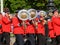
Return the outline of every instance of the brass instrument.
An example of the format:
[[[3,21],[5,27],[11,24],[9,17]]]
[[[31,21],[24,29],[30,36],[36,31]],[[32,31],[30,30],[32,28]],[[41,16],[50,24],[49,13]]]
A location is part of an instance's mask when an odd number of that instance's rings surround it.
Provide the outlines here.
[[[42,10],[42,11],[39,12],[39,15],[43,17],[44,17],[48,14],[46,12]]]
[[[23,21],[27,20],[29,16],[29,12],[28,14],[27,10],[23,10],[25,9],[21,10],[18,12],[18,18]]]
[[[25,21],[28,20],[29,14],[27,11],[28,10],[23,10],[25,9],[21,10],[18,12],[18,17],[21,21],[22,19],[22,25],[24,26],[24,30],[26,30],[26,25]]]
[[[32,20],[32,24],[33,23],[36,28],[37,26],[35,19],[37,16],[37,11],[34,9],[30,9],[28,10],[29,16],[29,20]]]
[[[43,17],[42,18],[46,19],[44,18],[46,18],[47,14],[46,12],[42,10],[42,11],[39,12],[39,15]],[[45,19],[43,25],[44,23],[45,25],[46,21]]]
[[[29,20],[32,20],[36,18],[37,16],[37,11],[34,9],[30,9],[28,10],[29,16]]]

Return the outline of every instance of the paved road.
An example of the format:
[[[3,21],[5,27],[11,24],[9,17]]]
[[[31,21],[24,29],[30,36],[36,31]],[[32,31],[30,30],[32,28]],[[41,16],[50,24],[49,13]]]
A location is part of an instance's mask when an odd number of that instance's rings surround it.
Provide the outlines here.
[[[15,41],[15,37],[11,37],[10,40],[10,45],[13,45]]]

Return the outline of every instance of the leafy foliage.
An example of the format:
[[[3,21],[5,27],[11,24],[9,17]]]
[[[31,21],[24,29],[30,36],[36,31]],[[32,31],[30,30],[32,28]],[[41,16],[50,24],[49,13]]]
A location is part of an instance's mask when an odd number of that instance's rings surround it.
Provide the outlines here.
[[[5,9],[7,6],[9,8],[11,13],[15,12],[17,10],[24,9],[28,9],[33,8],[39,10],[44,9],[42,10],[46,10],[47,6],[46,8],[46,5],[48,1],[49,0],[4,0],[4,5]],[[58,0],[54,0],[54,2],[58,9],[60,9],[59,6],[60,8],[59,4],[60,6],[60,1]]]

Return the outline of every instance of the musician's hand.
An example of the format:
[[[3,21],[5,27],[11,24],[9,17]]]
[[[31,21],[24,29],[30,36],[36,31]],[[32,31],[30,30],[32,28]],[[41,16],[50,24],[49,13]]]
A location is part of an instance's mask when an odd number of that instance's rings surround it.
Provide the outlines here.
[[[10,14],[9,16],[11,20],[13,18]]]
[[[35,25],[38,26],[38,22],[35,22]]]
[[[32,20],[32,23],[35,24],[34,20]]]
[[[48,21],[44,20],[43,24],[44,26],[47,22]]]

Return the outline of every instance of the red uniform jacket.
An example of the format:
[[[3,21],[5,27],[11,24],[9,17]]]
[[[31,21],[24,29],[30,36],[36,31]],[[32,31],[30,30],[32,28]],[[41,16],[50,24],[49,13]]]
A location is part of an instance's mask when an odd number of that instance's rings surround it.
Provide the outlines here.
[[[2,26],[3,32],[11,32],[11,21],[8,17],[4,16],[2,19],[3,23]]]
[[[40,20],[37,18],[34,20],[38,21],[38,28],[36,30],[36,34],[40,34],[45,35],[45,29],[43,23],[44,21],[41,22],[37,20]]]
[[[24,29],[23,31],[22,26],[18,25],[21,23],[19,22],[20,20],[19,21],[17,17],[13,17],[12,22],[14,28],[13,31],[14,34],[24,34]]]
[[[45,32],[44,25],[40,23],[38,23],[38,27],[36,31],[37,34],[40,34],[45,35]]]
[[[49,31],[48,36],[51,38],[55,38],[55,36],[53,24],[51,20],[49,18],[48,21],[49,19],[48,24]]]
[[[0,34],[2,34],[2,28],[0,28]],[[0,25],[2,25],[2,20],[0,20]]]
[[[57,37],[58,36],[60,35],[60,17],[54,17],[53,15],[52,19],[54,30],[54,31]]]
[[[35,30],[33,24],[30,24],[29,21],[26,21],[27,26],[26,29],[25,33],[28,34],[34,34],[35,32]]]

